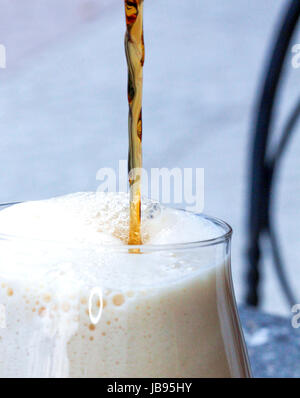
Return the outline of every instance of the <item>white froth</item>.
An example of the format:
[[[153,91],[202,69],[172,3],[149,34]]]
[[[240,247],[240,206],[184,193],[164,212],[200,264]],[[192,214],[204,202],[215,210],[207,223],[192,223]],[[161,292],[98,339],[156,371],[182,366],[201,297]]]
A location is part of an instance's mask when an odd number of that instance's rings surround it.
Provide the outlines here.
[[[99,284],[111,288],[118,279],[119,290],[140,289],[156,284],[165,284],[189,274],[196,270],[198,253],[161,251],[142,254],[142,267],[140,255],[128,254],[125,245],[128,235],[129,202],[128,195],[124,193],[78,193],[46,200],[28,202],[12,206],[0,212],[0,232],[12,237],[3,241],[0,256],[0,275],[7,278],[18,279],[27,284],[40,283],[46,286],[61,278],[60,273],[68,268],[67,277],[73,282],[68,285],[74,289],[79,283],[91,287]],[[148,244],[168,244],[190,242],[213,238],[221,234],[220,228],[205,218],[184,211],[167,208],[151,200],[144,198],[142,208],[142,231],[143,241]],[[120,262],[122,262],[124,272],[120,272]]]
[[[81,241],[93,244],[123,244],[127,242],[128,236],[129,214],[129,201],[128,194],[122,193],[99,193],[77,193],[46,200],[26,202],[7,208],[0,212],[0,233],[22,237],[75,243],[76,247]],[[210,221],[202,217],[186,212],[165,207],[154,201],[144,198],[142,202],[142,239],[144,244],[169,244],[200,241],[214,238],[222,234],[222,230]]]

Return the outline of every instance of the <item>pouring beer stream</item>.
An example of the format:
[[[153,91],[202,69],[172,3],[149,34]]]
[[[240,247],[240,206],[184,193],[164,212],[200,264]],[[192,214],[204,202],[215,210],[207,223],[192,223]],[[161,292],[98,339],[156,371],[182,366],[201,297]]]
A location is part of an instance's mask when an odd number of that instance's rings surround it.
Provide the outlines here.
[[[129,111],[128,122],[129,142],[128,169],[130,193],[130,210],[129,233],[128,245],[137,245],[142,243],[141,236],[141,182],[142,156],[142,100],[143,78],[144,50],[143,23],[143,0],[125,0],[126,29],[125,42],[125,49],[128,67],[128,95]]]

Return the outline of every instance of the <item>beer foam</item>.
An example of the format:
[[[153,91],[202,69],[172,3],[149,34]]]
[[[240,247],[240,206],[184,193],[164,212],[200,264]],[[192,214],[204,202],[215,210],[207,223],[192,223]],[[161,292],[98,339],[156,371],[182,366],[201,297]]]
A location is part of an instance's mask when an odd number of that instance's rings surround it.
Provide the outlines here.
[[[129,198],[127,193],[108,193],[99,192],[95,193],[76,193],[46,200],[25,202],[5,209],[0,212],[0,233],[28,238],[66,242],[78,244],[84,242],[99,244],[126,244],[128,239],[129,213]],[[143,198],[142,205],[142,223],[141,228],[142,240],[144,244],[171,244],[206,240],[215,238],[222,234],[222,230],[206,218],[197,216],[191,213],[169,208],[147,198]]]

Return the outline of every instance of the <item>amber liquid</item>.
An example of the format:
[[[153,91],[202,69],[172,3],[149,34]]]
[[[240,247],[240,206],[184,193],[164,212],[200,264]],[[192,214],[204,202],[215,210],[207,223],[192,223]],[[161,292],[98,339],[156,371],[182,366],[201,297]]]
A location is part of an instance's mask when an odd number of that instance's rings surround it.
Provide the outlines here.
[[[130,193],[130,210],[129,233],[128,244],[133,245],[137,245],[142,243],[140,230],[141,226],[141,177],[140,172],[142,168],[142,99],[143,77],[144,51],[143,24],[143,0],[125,0],[126,29],[125,40],[125,47],[128,69],[128,93],[129,113],[128,122],[129,142],[128,169]]]

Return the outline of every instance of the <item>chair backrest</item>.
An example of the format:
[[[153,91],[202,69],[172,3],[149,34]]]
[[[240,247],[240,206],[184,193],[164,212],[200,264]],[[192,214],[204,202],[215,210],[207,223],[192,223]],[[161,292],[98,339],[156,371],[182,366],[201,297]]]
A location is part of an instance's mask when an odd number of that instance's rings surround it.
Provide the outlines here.
[[[249,188],[250,204],[249,202],[248,225],[247,270],[246,277],[247,286],[246,303],[253,306],[258,306],[260,298],[259,294],[261,247],[261,236],[264,232],[268,237],[271,243],[275,268],[284,292],[290,305],[296,302],[285,275],[276,234],[271,215],[273,197],[272,192],[275,173],[281,157],[293,130],[300,112],[300,101],[290,114],[278,146],[271,154],[269,148],[274,107],[278,92],[279,83],[282,76],[282,72],[287,53],[300,16],[300,1],[290,0],[288,4],[278,30],[277,24],[275,38],[271,51],[271,55],[265,71],[264,80],[259,96],[251,133],[252,145]]]

